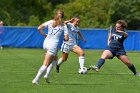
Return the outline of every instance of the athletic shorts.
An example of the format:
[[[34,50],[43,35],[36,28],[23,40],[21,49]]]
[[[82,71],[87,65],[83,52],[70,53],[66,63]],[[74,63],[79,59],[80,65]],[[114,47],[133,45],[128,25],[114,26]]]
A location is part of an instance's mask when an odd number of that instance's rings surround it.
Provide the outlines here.
[[[113,57],[109,59],[113,59],[112,58],[116,56],[117,57],[119,57],[121,55],[126,55],[126,53],[124,49],[113,49],[109,47],[106,49],[109,50],[113,55]]]
[[[49,51],[50,54],[54,56],[56,56],[58,51],[58,43],[53,42],[49,41],[46,39],[45,38],[43,45],[43,49],[47,51]]]
[[[69,53],[72,49],[73,51],[73,48],[77,46],[76,44],[70,45],[69,45],[65,43],[64,42],[61,46],[61,51],[67,53]]]

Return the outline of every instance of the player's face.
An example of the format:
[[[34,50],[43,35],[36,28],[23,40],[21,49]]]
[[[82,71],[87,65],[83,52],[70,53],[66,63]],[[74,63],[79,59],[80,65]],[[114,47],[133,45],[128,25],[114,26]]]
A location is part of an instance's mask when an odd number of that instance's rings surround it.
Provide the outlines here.
[[[80,19],[76,18],[75,18],[73,22],[74,26],[78,26],[80,22]]]
[[[64,17],[64,13],[61,11],[57,11],[57,16],[61,17],[62,19]]]
[[[120,30],[123,31],[123,29],[122,25],[117,23],[116,26],[116,30]]]

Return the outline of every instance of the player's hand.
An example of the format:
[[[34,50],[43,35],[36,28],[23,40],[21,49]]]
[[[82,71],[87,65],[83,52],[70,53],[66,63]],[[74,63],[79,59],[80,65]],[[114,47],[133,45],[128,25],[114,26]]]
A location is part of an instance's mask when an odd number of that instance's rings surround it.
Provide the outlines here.
[[[69,22],[71,22],[75,19],[73,18],[69,20],[71,21]]]
[[[109,47],[110,42],[109,40],[108,45]]]
[[[44,37],[47,37],[47,34],[44,34]]]

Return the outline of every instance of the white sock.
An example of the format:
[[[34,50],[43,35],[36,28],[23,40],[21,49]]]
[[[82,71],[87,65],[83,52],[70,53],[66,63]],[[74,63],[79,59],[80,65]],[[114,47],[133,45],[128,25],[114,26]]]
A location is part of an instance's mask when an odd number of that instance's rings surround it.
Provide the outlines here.
[[[85,57],[83,56],[79,56],[79,62],[80,68],[83,68],[84,67]]]
[[[54,66],[56,65],[56,61],[54,60],[49,66],[47,69],[46,73],[44,77],[47,78],[49,78],[51,72]]]
[[[61,57],[58,61],[57,65],[59,65],[59,67],[62,63],[62,59]]]
[[[38,71],[38,72],[35,78],[33,79],[37,82],[38,82],[43,73],[47,68],[47,66],[43,65],[42,65]]]

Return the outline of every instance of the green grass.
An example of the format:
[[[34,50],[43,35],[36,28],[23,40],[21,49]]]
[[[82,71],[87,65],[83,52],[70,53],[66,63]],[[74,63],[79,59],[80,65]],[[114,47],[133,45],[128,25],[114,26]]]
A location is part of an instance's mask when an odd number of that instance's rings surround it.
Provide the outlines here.
[[[50,84],[46,84],[43,78],[41,78],[40,85],[36,86],[32,85],[31,81],[32,81],[41,65],[44,58],[44,53],[45,53],[43,49],[20,49],[6,48],[2,50],[0,50],[0,93],[139,93],[140,81],[140,77],[135,77],[127,67],[115,57],[113,60],[107,60],[105,64],[99,73],[97,73],[93,71],[89,71],[87,75],[82,75],[78,74],[79,64],[77,55],[73,53],[70,53],[68,61],[61,66],[60,73],[56,73],[55,69],[54,68],[51,74],[51,82]],[[88,67],[92,64],[96,64],[102,52],[102,50],[85,50],[86,57],[86,61],[85,66]],[[128,51],[127,53],[132,62],[135,66],[140,73],[140,52],[130,52]],[[58,54],[59,58],[61,56],[61,52],[59,52]]]

